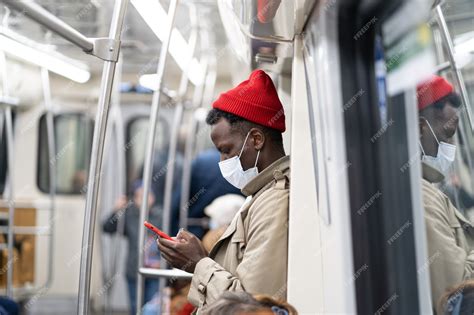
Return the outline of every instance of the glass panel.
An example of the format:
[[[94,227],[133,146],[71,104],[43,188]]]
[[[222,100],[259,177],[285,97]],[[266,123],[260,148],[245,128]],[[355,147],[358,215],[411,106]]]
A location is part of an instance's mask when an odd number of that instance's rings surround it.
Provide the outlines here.
[[[130,189],[131,185],[134,180],[143,176],[144,159],[145,155],[148,129],[149,123],[149,118],[145,116],[134,119],[128,123],[126,144],[124,148],[127,152],[127,190]],[[155,165],[164,165],[159,161],[167,159],[170,130],[168,122],[162,118],[160,118],[157,125],[155,140]],[[166,174],[166,169],[161,171],[155,167],[154,174],[158,172],[159,175],[161,173]]]
[[[319,39],[320,33],[315,22],[310,29],[306,32],[304,40],[305,47],[304,54],[304,58],[306,79],[308,102],[309,119],[312,138],[313,162],[316,181],[317,196],[319,213],[325,224],[329,225],[330,221],[329,196],[328,194],[326,165],[327,153],[327,146],[325,141],[328,137],[323,131],[328,129],[323,127],[325,123],[321,107],[316,104],[321,104],[323,101],[316,91],[318,90],[317,83],[317,67],[315,59],[316,57],[316,43]]]
[[[393,83],[408,82],[410,86],[403,85],[404,98],[408,104],[416,108],[416,118],[409,127],[416,131],[417,141],[419,152],[414,152],[406,162],[400,166],[400,172],[405,173],[421,162],[421,170],[422,212],[425,224],[428,256],[419,270],[418,275],[428,273],[430,277],[432,306],[443,305],[437,314],[444,314],[446,310],[446,300],[449,296],[448,288],[459,286],[464,279],[472,278],[473,274],[469,271],[474,265],[468,258],[474,250],[474,226],[471,219],[474,205],[473,166],[474,139],[468,116],[469,108],[466,98],[472,106],[473,99],[468,95],[463,95],[463,86],[458,78],[463,77],[468,87],[471,83],[473,72],[472,56],[456,54],[456,47],[461,43],[456,38],[474,30],[473,17],[474,1],[456,0],[445,2],[431,11],[430,23],[420,26],[415,33],[406,33],[397,43],[385,48],[385,62],[387,74],[387,88],[389,92],[393,90]],[[397,105],[397,93],[389,93],[387,103]],[[462,67],[462,75],[458,77],[456,70],[450,62],[453,57],[456,61],[458,68]],[[394,118],[393,123],[387,124],[387,130],[393,129],[400,122]],[[457,287],[450,292],[452,297],[463,290]],[[454,43],[454,51],[450,51],[449,40]],[[448,23],[448,29],[444,29],[443,18]],[[433,65],[425,62],[433,57]],[[415,85],[410,81],[416,77]],[[395,237],[389,241],[395,244]]]
[[[55,131],[55,157],[49,159],[46,122],[46,114],[40,118],[40,126],[38,158],[38,186],[41,191],[49,193],[49,166],[56,164],[57,180],[56,190],[58,194],[78,194],[85,193],[90,159],[93,130],[93,120],[82,114],[61,114],[54,117]]]
[[[465,104],[463,98],[461,87],[458,83],[454,72],[452,66],[447,66],[437,73],[447,78],[453,85],[462,102],[458,110],[459,122],[458,131],[455,137],[457,148],[455,167],[451,173],[441,185],[441,189],[445,192],[457,209],[467,217],[473,219],[474,215],[472,209],[474,205],[474,184],[472,176],[473,164],[474,142],[474,136],[469,121]],[[474,33],[474,2],[466,0],[453,0],[442,5],[442,11],[448,27],[449,34],[454,46],[454,57],[457,63],[457,67],[461,69],[461,77],[465,84],[466,92],[465,96],[470,106],[471,112],[474,107]],[[435,40],[438,64],[449,63],[449,52],[446,44],[442,36],[443,29],[435,22],[432,27]]]

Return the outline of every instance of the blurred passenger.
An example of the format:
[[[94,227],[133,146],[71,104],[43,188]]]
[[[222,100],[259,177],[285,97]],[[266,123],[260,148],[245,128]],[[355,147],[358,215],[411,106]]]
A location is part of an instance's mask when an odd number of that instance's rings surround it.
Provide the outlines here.
[[[456,147],[452,143],[458,124],[458,108],[461,104],[460,98],[454,91],[453,86],[441,77],[433,76],[431,79],[419,85],[417,89],[419,116],[420,142],[423,176],[422,182],[424,210],[427,234],[430,268],[432,300],[437,301],[447,288],[466,279],[473,277],[474,267],[474,229],[470,222],[455,208],[447,196],[435,184],[442,181],[447,174],[454,160]]]
[[[205,235],[202,240],[202,242],[207,251],[210,251],[215,244],[223,234],[237,213],[245,202],[245,198],[240,195],[232,194],[227,194],[216,199],[208,206],[205,209],[205,214],[210,217],[210,225],[209,223],[210,230]]]
[[[16,315],[20,314],[20,308],[17,302],[16,302],[12,299],[6,296],[0,296],[0,315]]]
[[[251,314],[266,315],[296,315],[298,314],[295,308],[289,304],[281,300],[277,301],[270,297],[259,295],[253,296],[245,292],[224,292],[216,301],[208,306],[202,313],[204,315],[219,315],[223,314],[230,315],[247,315]]]
[[[161,209],[163,208],[165,187],[166,183],[166,175],[169,168],[168,158],[169,148],[165,147],[163,150],[159,150],[155,152],[154,162],[152,174],[151,179],[151,189],[155,197],[154,201],[154,205]],[[183,156],[181,152],[177,149],[175,160],[174,162],[175,164],[173,180],[173,191],[177,191],[180,186],[180,182],[182,175]],[[142,179],[144,168],[143,166],[139,168],[137,176]]]
[[[126,264],[126,276],[130,306],[130,314],[136,314],[136,292],[137,280],[138,258],[139,226],[140,208],[142,203],[143,193],[143,183],[140,179],[133,183],[132,187],[133,199],[129,201],[124,195],[118,199],[115,205],[113,212],[103,224],[103,231],[107,233],[113,233],[117,232],[119,219],[124,219],[123,231],[128,243],[128,252]],[[159,258],[156,253],[157,249],[153,237],[149,234],[145,246],[145,256],[144,263],[146,267],[159,268]],[[145,279],[145,302],[149,301],[158,290],[158,280],[152,279]],[[151,207],[149,214],[149,221],[156,226],[160,226],[161,213],[157,207]],[[153,206],[155,199],[154,194],[150,192],[148,199],[148,204]]]
[[[438,314],[445,315],[470,315],[474,314],[474,280],[467,280],[456,286],[451,287],[441,298],[438,303]]]
[[[87,183],[87,172],[84,170],[76,170],[76,171],[73,176],[72,181],[72,192],[75,193],[83,193],[86,187]]]
[[[199,153],[192,163],[189,200],[186,205],[188,209],[188,218],[206,218],[204,210],[214,199],[227,194],[241,194],[240,190],[230,184],[223,178],[218,165],[220,158],[219,152],[215,149],[210,149]],[[172,225],[173,223],[172,235],[177,235],[179,227],[181,188],[180,186],[173,198],[173,216]],[[187,229],[199,238],[202,238],[207,229],[202,226],[191,226]]]
[[[258,70],[252,73],[248,79],[235,88],[221,95],[208,115],[207,121],[211,126],[211,138],[221,155],[220,170],[225,179],[248,197],[245,203],[230,225],[208,255],[201,241],[191,233],[182,230],[177,236],[177,242],[159,239],[158,244],[162,255],[172,266],[194,273],[188,299],[196,306],[201,308],[213,303],[224,291],[244,291],[252,293],[266,294],[282,298],[286,297],[288,234],[288,216],[290,161],[283,148],[282,134],[285,130],[285,117],[283,107],[270,77],[264,71]]]

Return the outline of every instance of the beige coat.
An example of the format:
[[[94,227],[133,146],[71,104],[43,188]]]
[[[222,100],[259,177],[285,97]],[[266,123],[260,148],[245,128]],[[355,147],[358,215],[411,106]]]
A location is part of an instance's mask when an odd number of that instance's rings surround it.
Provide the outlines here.
[[[463,279],[472,278],[474,275],[474,227],[454,206],[446,195],[440,191],[437,187],[423,178],[422,183],[428,246],[428,260],[425,265],[430,268],[431,287],[431,291],[433,302],[433,306],[436,307],[440,297],[445,293],[446,289],[463,281]]]
[[[242,192],[247,196],[252,196],[246,202],[211,251],[208,258],[201,259],[196,266],[188,296],[189,301],[200,309],[216,300],[224,291],[244,291],[254,294],[258,293],[272,296],[276,298],[286,298],[288,235],[289,179],[289,157],[287,156],[276,161],[264,170],[243,188]]]

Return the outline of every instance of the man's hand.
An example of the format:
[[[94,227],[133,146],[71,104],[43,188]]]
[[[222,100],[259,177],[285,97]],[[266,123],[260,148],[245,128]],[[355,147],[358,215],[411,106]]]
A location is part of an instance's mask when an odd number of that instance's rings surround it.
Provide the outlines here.
[[[157,239],[157,244],[161,252],[161,255],[174,267],[189,272],[193,273],[196,265],[201,259],[207,257],[208,255],[200,240],[194,235],[182,229],[178,234],[175,241],[172,241],[161,238]]]

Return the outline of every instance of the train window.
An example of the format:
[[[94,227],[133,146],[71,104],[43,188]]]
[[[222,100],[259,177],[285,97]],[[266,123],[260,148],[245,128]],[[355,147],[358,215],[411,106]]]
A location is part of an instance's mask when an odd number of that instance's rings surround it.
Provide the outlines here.
[[[87,174],[89,166],[91,150],[93,130],[93,120],[89,117],[83,114],[78,113],[56,114],[54,118],[55,132],[55,156],[52,161],[48,154],[48,146],[46,113],[40,118],[39,131],[38,164],[37,179],[38,188],[43,192],[49,193],[49,167],[54,164],[56,165],[57,178],[56,192],[59,194],[82,194],[86,192]]]
[[[149,117],[145,116],[140,116],[130,121],[127,127],[126,142],[124,148],[126,152],[127,182],[127,191],[131,186],[132,182],[136,179],[142,177],[146,144],[147,140],[147,135],[149,123]],[[165,164],[161,166],[157,165],[160,160],[166,160],[168,152],[167,148],[169,136],[169,123],[164,119],[162,117],[157,125],[155,141],[155,160],[154,173],[160,174],[161,173],[166,174]]]

